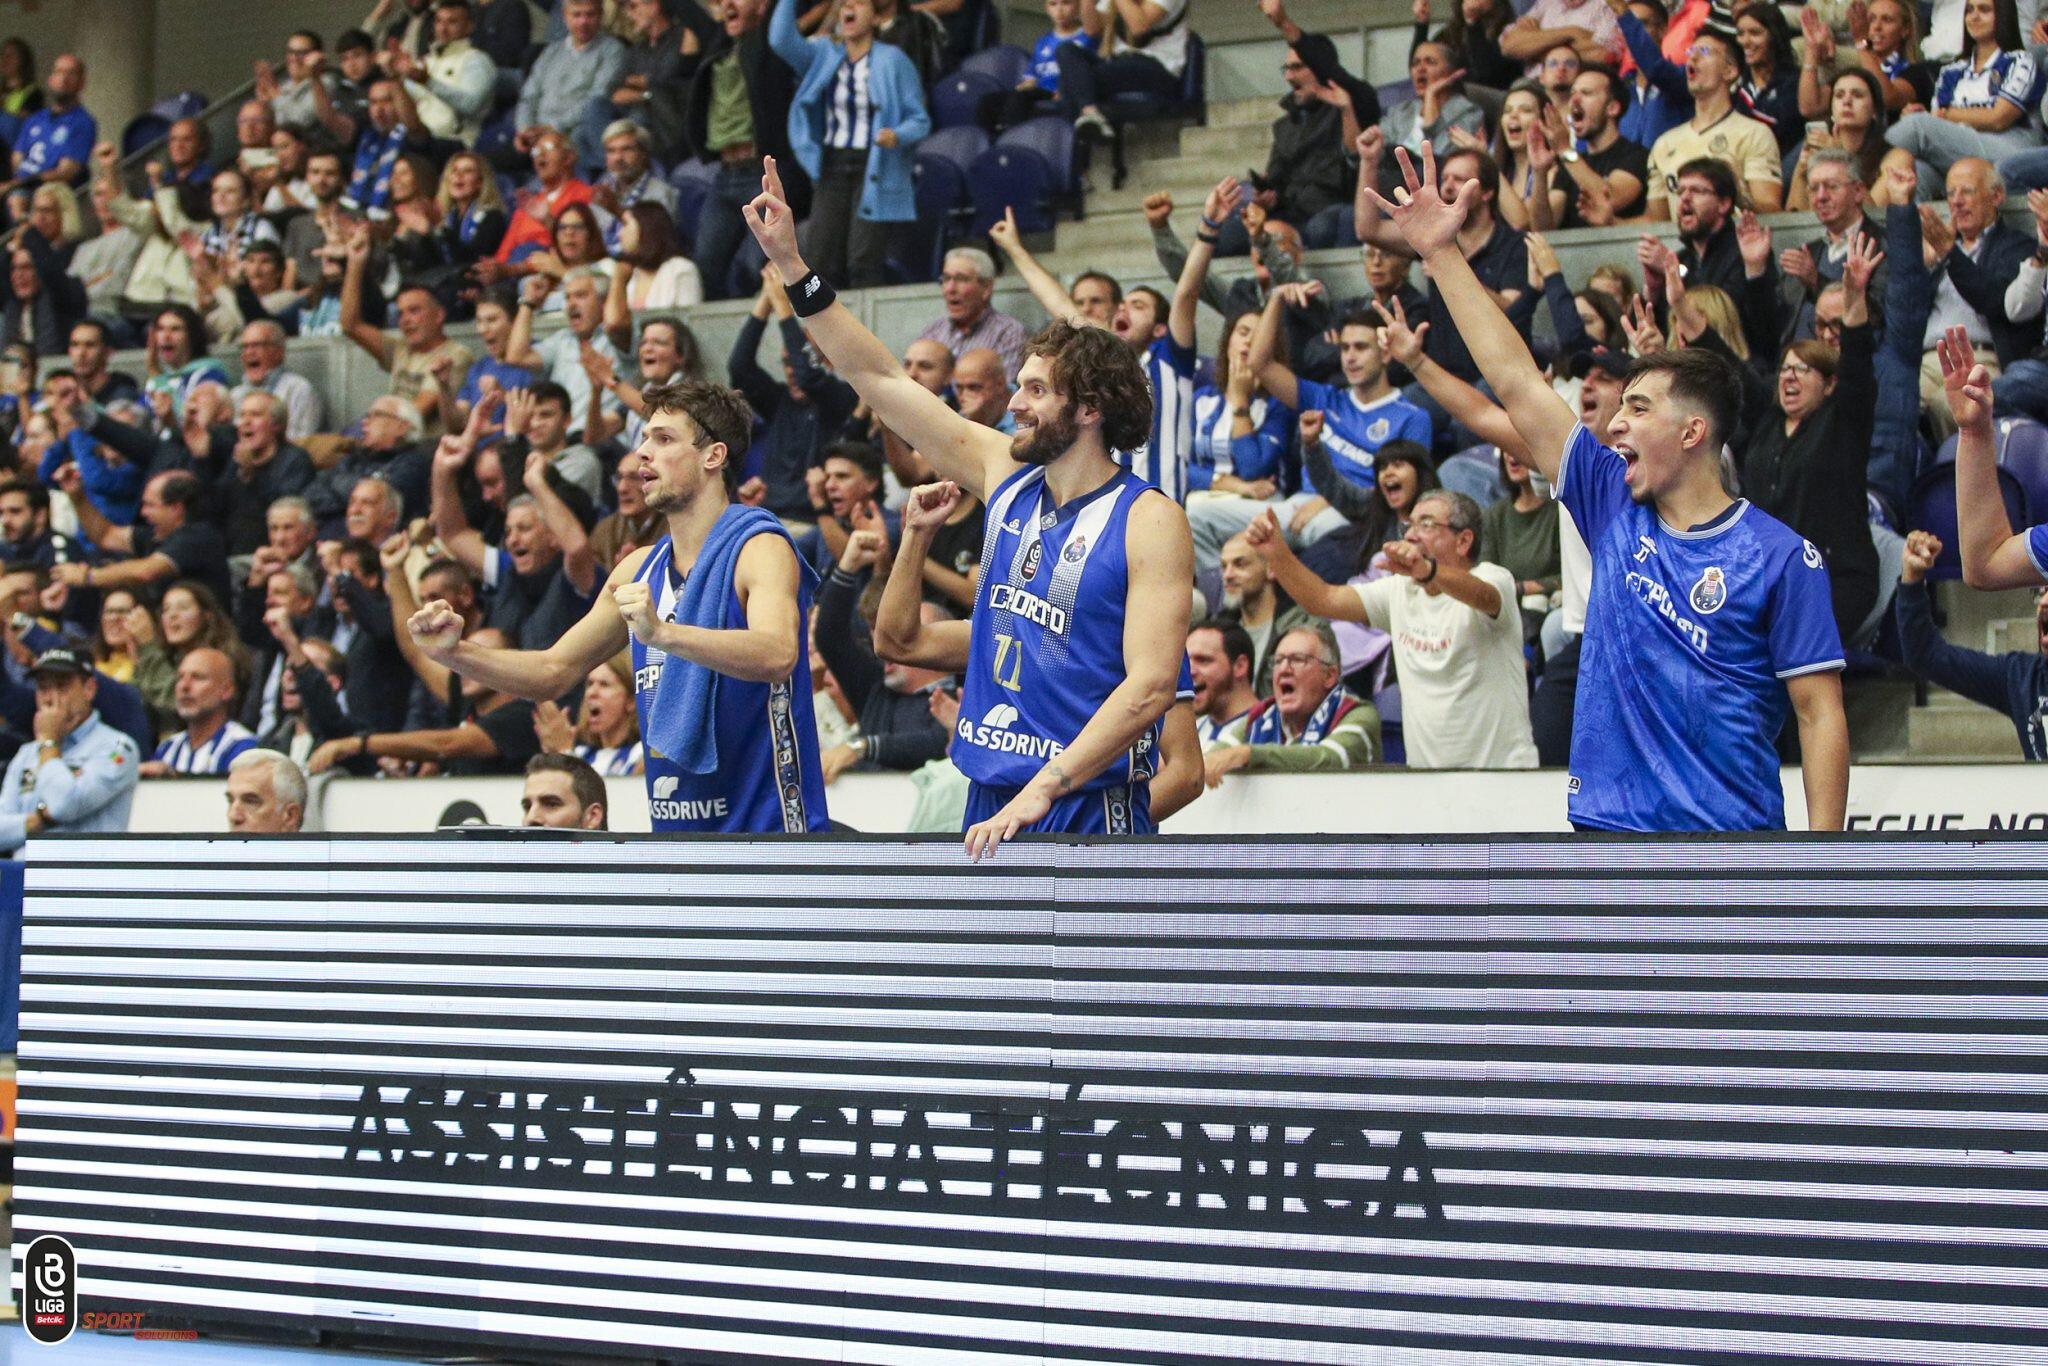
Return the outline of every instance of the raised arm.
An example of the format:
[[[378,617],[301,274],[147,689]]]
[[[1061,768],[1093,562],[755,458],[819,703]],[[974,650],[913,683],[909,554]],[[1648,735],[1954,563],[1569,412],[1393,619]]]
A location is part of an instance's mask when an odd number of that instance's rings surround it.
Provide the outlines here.
[[[1281,321],[1281,310],[1285,307],[1305,308],[1322,289],[1321,283],[1311,281],[1282,286],[1273,290],[1268,296],[1251,338],[1247,366],[1271,396],[1291,408],[1299,408],[1299,378],[1290,367],[1276,358]]]
[[[873,628],[874,652],[882,659],[911,666],[959,672],[966,668],[971,625],[959,621],[926,623],[921,620],[923,575],[933,538],[959,504],[959,487],[949,481],[917,487],[904,503],[901,541],[885,583]]]
[[[988,235],[992,243],[1002,250],[1032,293],[1033,297],[1050,317],[1078,320],[1070,296],[1023,245],[1015,221],[1013,210],[1006,207],[1002,220],[991,225]]]
[[[1524,341],[1474,272],[1458,246],[1457,235],[1478,193],[1477,180],[1466,182],[1455,201],[1447,202],[1439,195],[1434,152],[1425,145],[1419,178],[1404,148],[1397,151],[1407,185],[1406,203],[1396,206],[1381,198],[1376,190],[1368,191],[1382,213],[1402,232],[1412,252],[1420,257],[1480,370],[1527,445],[1532,465],[1554,482],[1576,417],[1543,377]]]
[[[390,604],[392,620],[396,623],[408,621],[421,608],[405,568],[413,546],[410,535],[402,528],[378,547],[385,592]],[[400,653],[431,696],[442,699],[448,695],[452,676],[447,667],[428,657],[408,629],[399,629],[393,634]]]
[[[382,368],[389,370],[391,362],[389,343],[382,330],[367,323],[362,317],[362,296],[370,251],[369,225],[361,222],[352,229],[348,238],[346,263],[339,302],[339,321],[342,332],[358,345]]]
[[[649,552],[643,549],[628,555],[613,571],[590,611],[546,650],[530,651],[481,646],[462,639],[463,619],[444,600],[431,600],[410,617],[405,627],[420,655],[449,671],[481,682],[493,690],[534,701],[549,701],[562,697],[599,664],[617,654],[629,644],[627,626],[614,594],[621,588],[637,589],[644,601],[646,588],[631,582]]]
[[[1376,185],[1386,148],[1385,134],[1376,126],[1362,130],[1355,144],[1360,162],[1354,207],[1354,230],[1361,243],[1411,258],[1416,254],[1397,227],[1386,219],[1383,209],[1385,202],[1377,194]]]
[[[550,462],[546,456],[530,450],[523,473],[523,486],[535,500],[544,522],[561,547],[561,571],[578,594],[587,598],[598,585],[597,562],[591,550],[588,535],[581,522],[565,503],[547,478]]]
[[[469,525],[461,500],[457,477],[469,464],[494,404],[486,397],[473,406],[468,424],[461,433],[442,436],[433,455],[430,477],[430,511],[435,533],[449,553],[473,573],[481,576],[489,549],[480,534]],[[517,390],[507,397],[507,437],[523,437],[532,406],[526,390]],[[514,413],[519,414],[515,430]]]
[[[1269,508],[1261,511],[1245,532],[1247,543],[1264,558],[1274,577],[1300,607],[1316,616],[1331,620],[1365,621],[1364,606],[1350,586],[1329,584],[1301,562],[1287,543],[1275,512]]]
[[[1959,549],[1965,582],[1974,589],[1990,590],[2037,585],[2044,579],[2028,553],[2026,535],[2013,533],[1998,481],[1990,376],[1986,367],[1975,362],[1974,351],[1963,326],[1950,327],[1938,343],[1946,394],[1959,431],[1955,470]]]
[[[1237,210],[1244,198],[1242,187],[1234,177],[1226,177],[1209,192],[1203,211],[1203,222],[1179,275],[1169,312],[1169,334],[1176,345],[1192,349],[1196,340],[1196,314],[1218,239],[1218,227]]]
[[[830,287],[814,277],[798,249],[793,215],[786,202],[773,158],[766,159],[762,193],[742,210],[751,230],[792,291],[792,299],[813,342],[863,398],[878,419],[896,431],[943,475],[982,497],[1022,466],[1010,458],[1010,438],[962,417],[903,371],[897,357],[841,304],[830,298]],[[816,308],[820,294],[829,300],[823,309]]]
[[[1527,444],[1505,411],[1468,382],[1441,367],[1424,353],[1423,340],[1431,324],[1425,321],[1411,329],[1398,296],[1392,302],[1392,309],[1376,301],[1375,308],[1387,325],[1384,332],[1387,357],[1405,366],[1413,377],[1449,416],[1486,442],[1502,448],[1525,464],[1531,462]]]

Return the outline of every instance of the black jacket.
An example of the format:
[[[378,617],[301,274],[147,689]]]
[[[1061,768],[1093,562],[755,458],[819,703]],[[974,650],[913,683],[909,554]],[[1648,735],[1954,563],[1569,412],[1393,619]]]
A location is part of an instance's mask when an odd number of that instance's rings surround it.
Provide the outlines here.
[[[946,753],[948,733],[931,714],[925,693],[897,693],[883,682],[883,668],[864,629],[857,624],[857,604],[864,583],[836,567],[817,592],[817,646],[823,658],[857,713],[869,755],[862,767],[910,771]]]
[[[2003,298],[2021,263],[2035,251],[2036,241],[2032,234],[2020,232],[1996,221],[1983,234],[1975,259],[1964,253],[1959,240],[1938,265],[1967,304],[1985,318],[2001,367],[2030,356],[2043,342],[2043,324],[2041,315],[2021,324],[2008,321]]]
[[[737,41],[739,60],[752,111],[756,146],[763,155],[774,155],[793,214],[800,220],[808,214],[811,186],[790,148],[787,127],[796,89],[796,73],[771,52],[765,23],[743,34]],[[684,134],[689,150],[704,162],[718,159],[707,146],[709,110],[713,84],[712,70],[734,43],[720,29],[716,45],[702,56],[691,78],[684,110]]]

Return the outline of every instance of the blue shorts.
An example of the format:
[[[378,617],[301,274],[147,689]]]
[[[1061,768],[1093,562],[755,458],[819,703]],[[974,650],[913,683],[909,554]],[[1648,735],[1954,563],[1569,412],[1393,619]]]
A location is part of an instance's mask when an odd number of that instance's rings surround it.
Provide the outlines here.
[[[1157,832],[1149,810],[1149,788],[1145,783],[1080,791],[1055,800],[1046,816],[1018,833],[1038,833],[1104,835],[1149,835]],[[992,787],[973,782],[969,790],[962,830],[994,817],[1022,789]]]

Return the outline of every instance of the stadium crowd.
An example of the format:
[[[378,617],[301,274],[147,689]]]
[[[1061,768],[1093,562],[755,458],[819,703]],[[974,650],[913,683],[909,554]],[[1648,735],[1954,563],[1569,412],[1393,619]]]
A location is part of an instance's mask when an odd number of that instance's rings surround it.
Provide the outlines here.
[[[433,660],[404,627],[423,602],[446,601],[478,643],[544,649],[588,611],[608,572],[663,532],[637,477],[647,388],[723,372],[757,418],[739,499],[779,517],[822,578],[809,633],[824,776],[873,767],[916,776],[921,829],[958,829],[966,784],[946,758],[961,708],[952,673],[890,659],[877,613],[908,547],[925,624],[967,616],[975,601],[985,523],[976,501],[912,498],[935,473],[823,359],[742,215],[775,159],[812,269],[840,290],[905,280],[890,235],[917,219],[917,146],[938,127],[937,85],[986,46],[988,0],[557,0],[379,0],[361,29],[290,35],[281,68],[260,62],[229,149],[184,118],[134,167],[95,125],[83,64],[0,42],[0,133],[10,145],[0,493],[0,719],[15,753],[0,812],[0,847],[46,828],[120,828],[135,780],[241,773],[229,807],[244,828],[292,828],[306,804],[305,774],[529,774],[526,810],[541,823],[603,825],[602,776],[642,771],[633,666],[622,652],[551,703],[497,693]],[[1426,147],[1465,214],[1456,247],[1588,431],[1605,440],[1639,358],[1695,348],[1726,358],[1742,379],[1721,466],[1724,488],[1793,529],[1824,568],[1847,669],[1912,672],[2008,712],[2030,760],[2048,755],[2048,596],[2036,655],[1982,657],[1940,640],[1925,580],[1955,561],[1921,518],[1958,425],[2035,453],[2014,510],[2048,507],[2048,372],[2048,155],[2041,117],[2048,21],[2012,0],[1824,0],[1799,11],[1719,0],[1457,0],[1442,24],[1417,0],[1409,88],[1374,89],[1274,0],[1256,3],[1287,44],[1268,164],[1209,192],[1191,251],[1158,193],[1144,212],[1171,294],[1090,269],[1062,282],[1037,261],[1011,217],[945,251],[929,323],[901,352],[905,373],[974,422],[1006,432],[1030,326],[992,306],[999,258],[1049,314],[1105,327],[1146,360],[1159,420],[1131,466],[1186,506],[1197,570],[1187,649],[1204,776],[1367,767],[1518,768],[1567,765],[1593,558],[1513,425],[1385,203]],[[1180,91],[1193,33],[1189,0],[1046,0],[1047,35],[970,116],[992,132],[1050,118],[1085,156],[1118,140],[1118,110]],[[385,394],[353,413],[292,368],[296,339],[345,337],[390,376]],[[1641,222],[1639,244],[1573,288],[1544,233]],[[730,356],[705,356],[687,321],[695,303],[753,298]],[[1305,249],[1358,248],[1369,288],[1343,299],[1304,267]],[[1705,620],[1730,591],[1710,570],[1677,610]],[[1198,306],[1223,316],[1213,359],[1197,354]],[[1953,499],[2002,500],[1976,473],[1949,477]],[[1209,273],[1215,256],[1250,255],[1252,272],[1227,285]],[[1811,216],[1795,234],[1758,221],[1781,209]],[[122,348],[144,350],[141,374],[111,368]],[[1959,399],[1975,366],[1989,394]],[[781,369],[756,358],[772,330]]]

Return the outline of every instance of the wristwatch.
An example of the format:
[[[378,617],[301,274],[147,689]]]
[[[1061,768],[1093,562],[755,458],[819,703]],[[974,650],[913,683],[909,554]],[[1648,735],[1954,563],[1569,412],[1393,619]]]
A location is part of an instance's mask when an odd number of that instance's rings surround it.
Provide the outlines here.
[[[1581,160],[1581,154],[1570,148],[1558,150],[1557,159],[1568,164],[1575,164]]]

